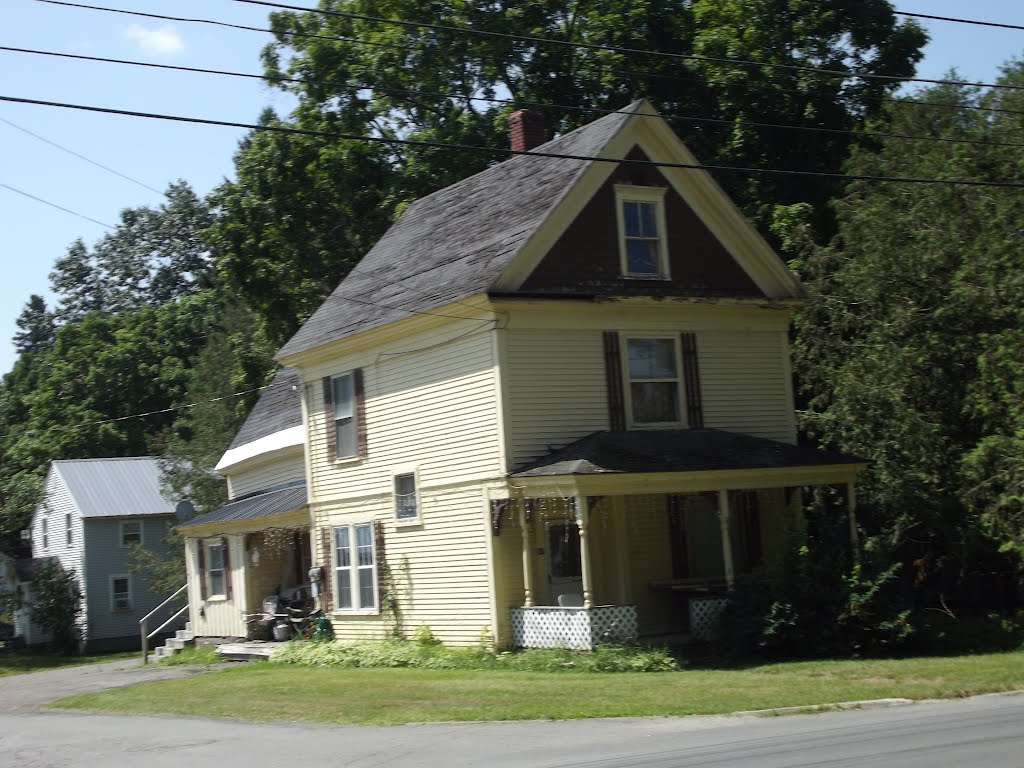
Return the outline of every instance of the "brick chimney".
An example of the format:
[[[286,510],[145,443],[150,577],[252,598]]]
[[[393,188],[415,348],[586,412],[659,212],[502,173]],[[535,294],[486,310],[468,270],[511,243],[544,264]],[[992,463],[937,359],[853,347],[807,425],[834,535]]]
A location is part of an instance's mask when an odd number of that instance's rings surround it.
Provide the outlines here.
[[[519,151],[528,151],[546,142],[546,134],[545,120],[542,113],[527,109],[520,109],[510,115],[508,119],[511,149]]]

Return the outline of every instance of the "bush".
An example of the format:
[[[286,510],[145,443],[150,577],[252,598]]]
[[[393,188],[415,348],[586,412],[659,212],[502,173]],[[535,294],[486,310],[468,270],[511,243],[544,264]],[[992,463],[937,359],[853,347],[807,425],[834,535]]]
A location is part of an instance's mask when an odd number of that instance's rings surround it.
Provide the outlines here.
[[[909,608],[901,598],[898,576],[902,566],[892,563],[888,553],[876,550],[863,553],[861,563],[855,563],[850,550],[846,518],[824,504],[808,510],[808,531],[792,533],[781,567],[775,572],[762,571],[738,579],[729,604],[721,616],[716,651],[726,657],[808,658],[832,656],[893,655],[909,648],[915,632]]]
[[[600,646],[593,653],[563,649],[494,653],[478,648],[452,648],[441,645],[397,640],[351,644],[290,642],[275,651],[271,660],[275,663],[309,666],[348,668],[367,667],[520,671],[529,672],[658,672],[679,670],[679,664],[666,649],[644,648],[629,646]]]
[[[69,655],[80,651],[81,634],[78,621],[83,609],[81,590],[74,570],[65,570],[57,559],[49,558],[42,562],[30,584],[30,595],[32,603],[29,607],[31,619],[42,631],[52,636],[51,646],[58,651]]]

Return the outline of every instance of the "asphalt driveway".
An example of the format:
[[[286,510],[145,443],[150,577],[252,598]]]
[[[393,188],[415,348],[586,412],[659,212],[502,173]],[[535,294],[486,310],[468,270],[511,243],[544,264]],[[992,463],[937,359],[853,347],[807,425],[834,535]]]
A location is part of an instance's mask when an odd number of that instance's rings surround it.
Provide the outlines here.
[[[190,666],[166,666],[153,663],[143,666],[140,659],[124,659],[113,662],[85,665],[0,677],[0,713],[11,713],[28,711],[53,700],[81,693],[92,692],[144,682],[186,677],[203,673],[207,669]]]

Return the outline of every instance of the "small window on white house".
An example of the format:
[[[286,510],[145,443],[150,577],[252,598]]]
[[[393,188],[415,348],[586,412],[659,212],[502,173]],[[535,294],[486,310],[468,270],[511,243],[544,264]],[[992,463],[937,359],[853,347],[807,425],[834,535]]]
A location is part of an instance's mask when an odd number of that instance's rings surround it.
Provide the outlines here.
[[[128,575],[111,575],[110,580],[111,610],[115,612],[120,611],[131,611],[133,607],[131,584],[131,577]]]
[[[395,475],[394,483],[395,514],[397,522],[413,522],[418,521],[419,515],[416,481],[416,476],[414,472],[410,472]]]
[[[127,547],[134,543],[143,544],[142,533],[142,523],[139,521],[120,521],[119,526],[119,536],[120,546]]]
[[[353,457],[357,455],[357,432],[354,377],[354,373],[350,372],[333,377],[331,381],[334,415],[333,413],[336,445],[336,458],[342,458]]]
[[[48,548],[48,529],[47,520],[44,518],[42,521],[42,545],[44,550]]]
[[[65,514],[66,537],[66,541],[67,545],[72,545],[72,517],[70,513]]]
[[[648,279],[669,279],[669,271],[664,208],[665,188],[616,185],[621,274],[625,277]]]
[[[629,413],[631,424],[638,426],[680,426],[682,421],[680,404],[681,400],[681,378],[678,361],[677,339],[673,337],[657,338],[632,338],[626,340],[627,366],[627,395],[629,402]]]
[[[226,597],[226,589],[225,560],[224,545],[220,540],[206,544],[206,554],[208,589],[208,597]]]
[[[335,608],[340,611],[361,612],[375,612],[377,607],[375,547],[372,523],[334,527],[334,578]]]

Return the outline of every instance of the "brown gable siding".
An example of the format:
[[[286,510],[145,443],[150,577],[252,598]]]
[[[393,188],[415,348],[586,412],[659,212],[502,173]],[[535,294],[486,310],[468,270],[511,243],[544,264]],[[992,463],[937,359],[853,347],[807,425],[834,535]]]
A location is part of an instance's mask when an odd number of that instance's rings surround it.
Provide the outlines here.
[[[764,295],[708,228],[671,187],[657,167],[620,165],[553,247],[519,290],[526,293],[759,297]],[[665,206],[671,279],[667,281],[628,279],[620,277],[620,262],[614,188],[616,184],[667,187]],[[627,157],[631,159],[648,160],[647,155],[635,147]]]

